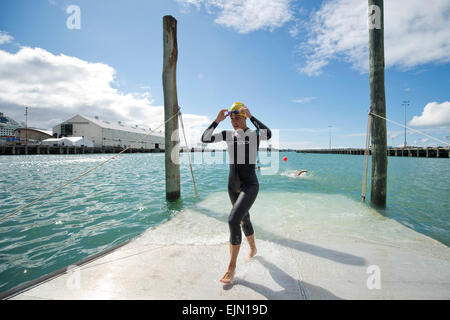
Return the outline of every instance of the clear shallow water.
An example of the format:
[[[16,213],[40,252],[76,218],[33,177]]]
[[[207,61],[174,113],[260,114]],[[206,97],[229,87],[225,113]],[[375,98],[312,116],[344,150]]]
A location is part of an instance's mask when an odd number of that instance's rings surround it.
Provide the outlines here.
[[[220,210],[219,221],[226,221],[226,214],[231,207],[226,191],[228,165],[195,162],[193,166],[200,198],[195,200],[188,164],[184,155],[181,167],[182,199],[174,203],[165,203],[164,154],[124,154],[69,186],[0,223],[0,292],[53,271],[139,235],[148,228],[163,223],[183,210],[189,216],[189,209],[207,205],[200,211],[206,215],[214,215]],[[382,230],[372,230],[366,226],[374,220],[373,209],[360,202],[363,164],[363,156],[279,153],[279,171],[273,175],[259,175],[260,193],[255,205],[259,212],[252,213],[256,231],[262,228],[273,234],[288,234],[296,223],[320,230],[324,223],[333,227],[336,232],[347,233],[364,228],[378,238]],[[388,207],[381,214],[445,244],[450,245],[450,204],[449,177],[450,161],[446,159],[388,157]],[[7,214],[100,163],[112,155],[43,155],[0,157],[2,172],[0,179],[0,216]],[[204,235],[201,224],[193,222],[187,225],[186,218],[183,223],[190,234]],[[226,242],[228,238],[226,227],[220,232],[213,232],[209,240]],[[309,172],[297,178],[292,172],[305,168]],[[168,235],[162,241],[176,241],[177,235]],[[370,171],[367,194],[370,199]],[[287,163],[280,160],[285,156],[289,157]]]

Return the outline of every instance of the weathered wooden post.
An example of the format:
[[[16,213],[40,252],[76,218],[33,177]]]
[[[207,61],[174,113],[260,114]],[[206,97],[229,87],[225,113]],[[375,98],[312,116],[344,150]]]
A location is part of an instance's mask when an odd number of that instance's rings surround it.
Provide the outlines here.
[[[163,16],[163,72],[162,76],[164,96],[165,132],[165,168],[166,190],[166,199],[171,200],[177,200],[180,196],[180,180],[179,157],[178,111],[178,106],[176,82],[176,67],[178,54],[177,41],[177,20],[171,16]]]
[[[385,67],[384,50],[384,23],[383,0],[368,0],[369,51],[370,73],[370,99],[371,111],[379,116],[386,117],[386,106],[385,95],[384,72]],[[371,201],[374,205],[384,207],[386,203],[387,173],[387,143],[386,124],[385,120],[378,117],[373,117],[372,122],[372,167],[371,190]]]

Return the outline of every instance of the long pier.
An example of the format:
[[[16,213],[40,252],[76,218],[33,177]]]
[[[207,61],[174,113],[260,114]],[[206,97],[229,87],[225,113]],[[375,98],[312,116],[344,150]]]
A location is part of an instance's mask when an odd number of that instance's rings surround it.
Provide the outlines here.
[[[50,146],[28,145],[29,146],[21,145],[0,145],[0,155],[25,155],[48,154],[86,154],[109,153],[119,153],[125,149],[121,147],[104,146],[102,147],[87,147],[65,146]],[[165,149],[153,149],[131,148],[124,153],[164,153]],[[208,152],[225,151],[221,150],[202,148],[190,148],[190,152]],[[180,153],[186,152],[189,150],[184,147],[180,147]]]
[[[0,148],[0,155],[18,155],[53,154],[83,154],[106,153],[119,153],[125,149],[121,147],[105,147],[88,147],[66,146],[48,146],[30,145],[26,146],[22,145],[16,145],[10,146],[6,145],[2,145]],[[165,151],[162,149],[152,149],[134,148],[130,148],[124,153],[160,153]]]
[[[432,148],[407,147],[405,148],[387,148],[387,156],[413,157],[450,158],[449,148],[440,148],[442,147]],[[296,150],[297,153],[308,153],[331,154],[337,154],[360,155],[364,155],[365,149],[361,148],[334,148],[332,149],[310,149]],[[369,150],[369,154],[371,155],[371,150]]]
[[[14,155],[49,154],[83,154],[106,153],[118,153],[125,149],[119,147],[87,147],[65,146],[44,146],[28,145],[30,146],[18,145],[14,146],[2,145],[0,148],[0,155]],[[388,148],[387,152],[388,156],[411,157],[450,158],[449,148],[423,148],[411,147],[409,148]],[[299,150],[287,149],[280,149],[276,151],[283,152],[311,153],[328,154],[337,154],[360,155],[364,155],[365,149],[359,148],[335,148],[331,149],[303,149]],[[131,148],[125,153],[163,153],[165,149],[153,149]],[[191,148],[190,152],[213,152],[221,150],[198,148]],[[180,147],[180,152],[187,152],[187,149]],[[368,153],[371,154],[371,149]]]

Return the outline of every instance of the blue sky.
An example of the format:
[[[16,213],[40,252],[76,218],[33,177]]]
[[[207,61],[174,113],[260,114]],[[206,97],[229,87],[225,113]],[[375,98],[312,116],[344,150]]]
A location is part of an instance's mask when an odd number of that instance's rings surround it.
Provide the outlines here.
[[[163,94],[161,81],[162,65],[162,16],[170,14],[178,20],[178,43],[179,51],[177,75],[178,97],[192,140],[215,118],[220,108],[228,107],[235,101],[243,101],[253,114],[272,129],[279,129],[280,146],[295,148],[328,148],[331,125],[332,147],[364,147],[369,101],[369,76],[367,70],[367,2],[357,0],[316,1],[264,0],[257,1],[167,0],[89,1],[35,0],[2,0],[0,4],[0,99],[0,110],[22,122],[24,105],[30,105],[30,124],[46,130],[78,113],[153,127],[162,121]],[[385,37],[387,118],[404,123],[403,99],[411,101],[407,111],[407,122],[413,127],[445,141],[450,134],[450,99],[449,95],[450,51],[449,2],[436,0],[434,7],[415,0],[394,2],[386,0]],[[65,25],[70,15],[65,11],[70,4],[80,7],[81,28],[71,30]],[[403,128],[388,124],[388,145],[403,145]],[[415,134],[407,134],[408,143],[422,146],[442,144]],[[219,127],[231,129],[227,121]]]

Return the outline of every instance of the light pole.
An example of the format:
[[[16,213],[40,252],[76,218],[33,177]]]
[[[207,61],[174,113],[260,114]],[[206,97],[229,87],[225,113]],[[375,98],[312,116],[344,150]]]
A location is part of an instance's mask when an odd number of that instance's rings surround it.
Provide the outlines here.
[[[402,101],[402,105],[404,106],[405,110],[404,116],[405,116],[405,126],[404,143],[404,147],[405,149],[407,145],[406,136],[406,107],[410,105],[409,100],[407,101]]]
[[[329,130],[329,148],[331,151],[331,130],[332,126],[328,126]]]
[[[25,130],[26,136],[25,145],[27,145],[28,141],[28,134],[27,123],[28,111],[28,107],[25,107],[26,124],[26,132]]]

